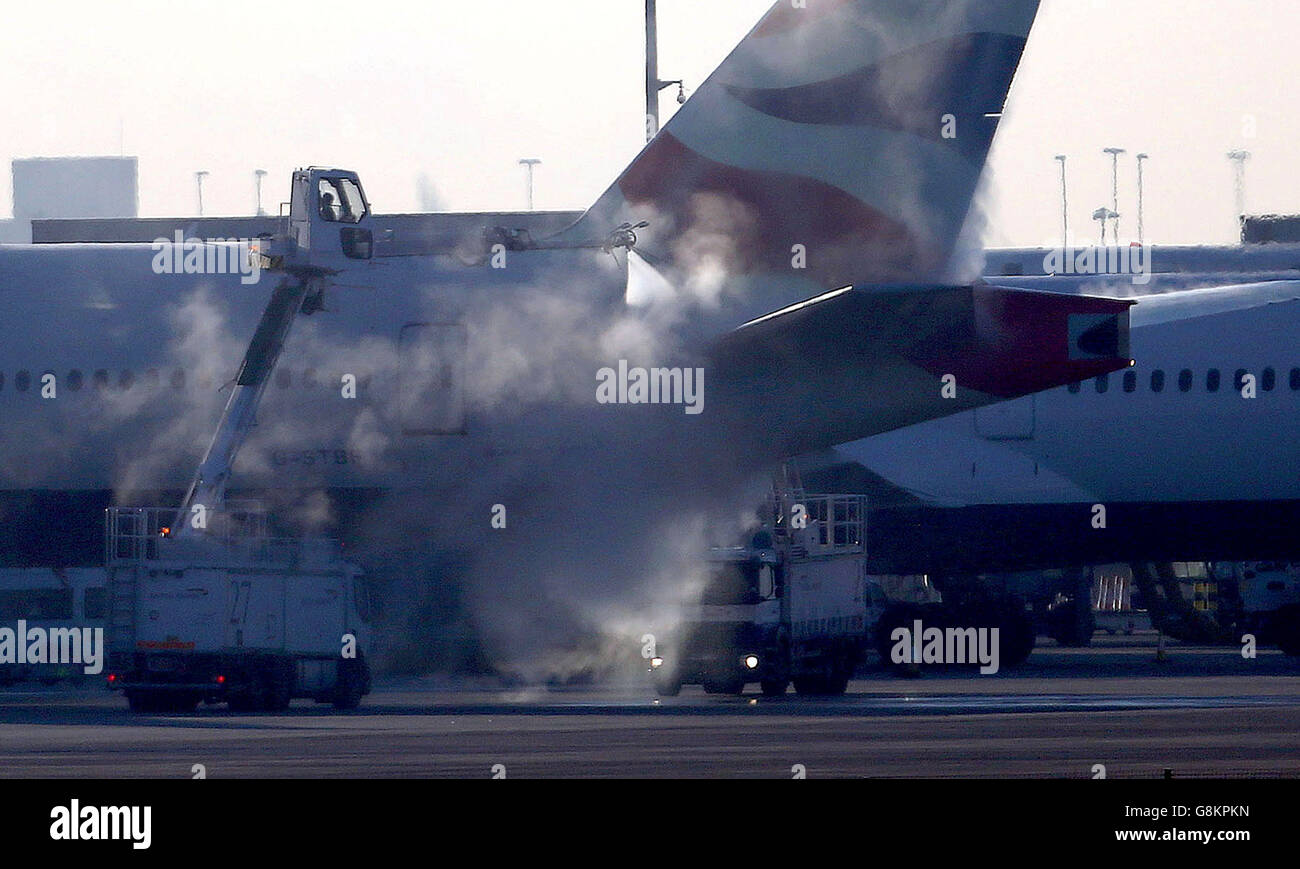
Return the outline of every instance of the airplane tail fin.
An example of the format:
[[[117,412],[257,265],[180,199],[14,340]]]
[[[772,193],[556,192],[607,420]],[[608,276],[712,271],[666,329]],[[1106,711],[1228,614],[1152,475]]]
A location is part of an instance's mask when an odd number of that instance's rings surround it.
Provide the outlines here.
[[[569,239],[606,237],[622,224],[635,227],[637,253],[683,286],[704,275],[734,287],[734,277],[779,276],[786,302],[847,284],[945,279],[1038,5],[1038,0],[780,0],[576,224],[564,232]],[[778,307],[771,296],[752,310]]]

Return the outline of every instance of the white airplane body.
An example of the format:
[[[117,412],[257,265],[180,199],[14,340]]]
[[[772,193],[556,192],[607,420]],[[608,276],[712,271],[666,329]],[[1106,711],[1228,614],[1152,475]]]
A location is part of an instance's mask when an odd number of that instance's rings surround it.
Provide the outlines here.
[[[1300,503],[1300,363],[1293,343],[1300,332],[1300,281],[1273,281],[1141,297],[1132,314],[1131,347],[1135,363],[1131,369],[841,445],[818,463],[862,465],[915,499],[914,523],[947,529],[943,544],[987,554],[997,549],[1026,552],[1025,561],[1041,566],[1121,560],[1166,557],[1172,560],[1283,557],[1296,546],[1291,528]],[[1097,507],[1105,507],[1105,527],[1096,527]]]

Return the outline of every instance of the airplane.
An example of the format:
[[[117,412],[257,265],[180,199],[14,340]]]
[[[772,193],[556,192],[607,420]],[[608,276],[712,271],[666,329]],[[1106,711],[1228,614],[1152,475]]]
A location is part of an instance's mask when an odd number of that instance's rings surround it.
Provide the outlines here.
[[[644,573],[663,548],[659,524],[737,486],[777,459],[1122,369],[1130,364],[1127,301],[969,283],[957,271],[961,236],[1037,7],[1037,0],[889,2],[825,0],[798,7],[779,1],[583,216],[564,228],[514,214],[454,220],[455,231],[416,243],[378,222],[355,173],[317,167],[295,174],[289,231],[328,258],[328,291],[295,327],[236,470],[241,488],[281,505],[288,524],[341,528],[354,548],[370,544],[397,571],[419,561],[423,578],[460,562],[499,581],[478,593],[512,595],[509,606],[602,590],[616,573]],[[96,565],[103,507],[153,496],[175,504],[216,424],[228,384],[271,288],[268,274],[201,273],[222,251],[245,242],[204,243],[191,271],[189,242],[1,246],[0,279],[6,314],[0,329],[0,563],[11,567]],[[707,372],[703,414],[684,413],[680,401],[604,405],[597,390],[601,370]],[[632,261],[649,265],[671,290],[656,302],[627,304],[627,274]],[[489,525],[499,506],[510,511],[509,527]]]
[[[882,492],[869,529],[875,571],[883,573],[927,572],[954,575],[1138,562],[1300,560],[1300,481],[1295,444],[1300,433],[1300,361],[1292,348],[1300,323],[1300,281],[1280,280],[1142,296],[1131,317],[1131,348],[1137,364],[1120,374],[1110,374],[849,443],[804,459],[805,474],[867,478]],[[1300,640],[1299,623],[1290,626],[1287,647]]]

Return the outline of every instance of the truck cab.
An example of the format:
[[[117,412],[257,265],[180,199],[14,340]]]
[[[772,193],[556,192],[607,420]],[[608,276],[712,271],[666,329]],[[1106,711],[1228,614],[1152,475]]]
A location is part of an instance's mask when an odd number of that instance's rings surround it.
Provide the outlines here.
[[[776,657],[769,652],[781,645],[782,608],[784,565],[767,532],[756,533],[748,545],[710,548],[704,559],[705,580],[698,604],[689,608],[667,645],[672,649],[652,661],[658,693],[669,696],[679,693],[681,684],[702,684],[707,693],[738,694],[750,680],[779,677]]]
[[[704,580],[697,603],[686,607],[675,630],[669,632],[649,664],[656,692],[662,696],[675,696],[684,684],[702,684],[706,693],[741,694],[748,683],[758,682],[765,696],[784,696],[792,680],[799,694],[842,694],[869,641],[867,621],[870,610],[865,575],[865,498],[855,495],[807,495],[799,492],[775,494],[761,511],[763,523],[743,545],[710,548],[703,558]]]
[[[293,172],[287,224],[278,236],[269,240],[260,249],[263,268],[300,270],[316,274],[335,274],[370,260],[374,257],[374,233],[372,209],[365,195],[358,174],[348,170],[313,166]]]

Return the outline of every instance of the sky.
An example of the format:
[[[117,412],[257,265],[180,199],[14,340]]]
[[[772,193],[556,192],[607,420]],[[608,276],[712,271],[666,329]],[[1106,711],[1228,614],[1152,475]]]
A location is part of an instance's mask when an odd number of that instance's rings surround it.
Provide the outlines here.
[[[644,7],[641,0],[394,0],[373,6],[330,2],[52,2],[9,8],[1,35],[0,163],[15,157],[123,154],[139,156],[141,216],[196,214],[195,170],[205,170],[205,214],[247,214],[254,208],[254,168],[268,170],[265,200],[271,211],[287,194],[291,169],[313,163],[357,169],[377,211],[508,210],[526,207],[525,176],[519,158],[537,158],[535,205],[542,209],[582,209],[594,201],[643,145]],[[1233,179],[1228,150],[1248,149],[1247,211],[1300,213],[1300,176],[1295,170],[1300,123],[1290,84],[1300,79],[1300,53],[1295,50],[1300,4],[1284,0],[1044,0],[991,158],[988,179],[989,245],[1058,244],[1060,236],[1059,152],[1068,156],[1071,227],[1082,240],[1097,237],[1092,211],[1110,202],[1110,145],[1129,149],[1120,164],[1121,236],[1136,232],[1134,153],[1147,151],[1144,226],[1152,243],[1228,242],[1235,238]],[[770,0],[660,0],[661,78],[700,83],[770,6]],[[10,176],[0,172],[0,213],[8,213]],[[675,91],[664,91],[665,118],[676,108]]]

